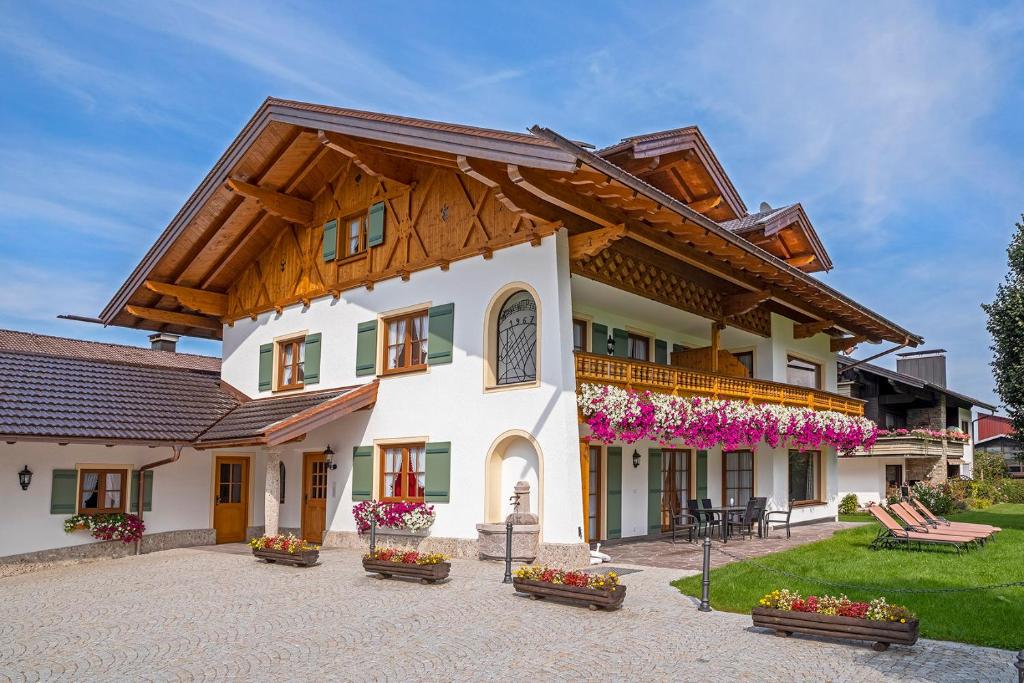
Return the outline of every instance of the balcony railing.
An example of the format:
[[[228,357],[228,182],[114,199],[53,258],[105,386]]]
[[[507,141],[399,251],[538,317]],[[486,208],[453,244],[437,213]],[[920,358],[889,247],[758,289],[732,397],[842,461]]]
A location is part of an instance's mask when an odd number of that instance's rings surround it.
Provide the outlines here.
[[[609,384],[640,391],[645,390],[667,394],[707,396],[716,399],[748,400],[757,403],[769,403],[810,408],[816,410],[829,410],[852,415],[864,415],[864,405],[862,401],[824,391],[769,381],[731,377],[708,372],[589,353],[575,352],[576,383]]]
[[[962,458],[965,453],[965,443],[957,440],[940,438],[931,438],[912,436],[880,436],[870,450],[858,449],[852,453],[856,456],[890,457],[931,457]]]

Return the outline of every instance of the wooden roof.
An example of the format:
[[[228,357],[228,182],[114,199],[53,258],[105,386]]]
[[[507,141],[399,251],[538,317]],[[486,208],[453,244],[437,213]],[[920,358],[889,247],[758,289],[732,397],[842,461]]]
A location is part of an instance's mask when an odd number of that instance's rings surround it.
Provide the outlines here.
[[[680,271],[698,271],[715,295],[709,315],[716,319],[745,314],[755,307],[779,312],[838,336],[916,345],[920,338],[854,302],[716,221],[743,218],[747,211],[697,129],[687,129],[634,138],[596,154],[546,128],[533,127],[530,134],[499,131],[268,98],[223,155],[99,316],[104,323],[218,338],[222,323],[240,317],[236,296],[229,313],[228,294],[234,282],[287,230],[313,226],[337,192],[333,185],[357,173],[386,181],[388,187],[425,192],[430,174],[445,173],[469,202],[470,218],[487,202],[491,213],[519,216],[500,237],[483,230],[465,237],[451,255],[434,253],[413,264],[406,244],[406,261],[361,278],[330,281],[331,273],[316,273],[315,283],[298,295],[301,300],[362,285],[372,287],[374,277],[408,276],[413,270],[446,265],[447,260],[481,255],[520,242],[537,242],[561,227],[569,231],[575,262],[582,265],[604,250],[631,248],[633,258],[666,257]],[[692,168],[691,158],[700,158],[706,184],[697,183],[697,168],[686,185],[695,193],[686,201],[658,186],[665,175],[627,168],[655,150],[675,168]],[[403,232],[416,232],[413,217],[405,216]],[[708,192],[719,192],[721,199],[708,202]],[[427,238],[428,247],[444,243]]]

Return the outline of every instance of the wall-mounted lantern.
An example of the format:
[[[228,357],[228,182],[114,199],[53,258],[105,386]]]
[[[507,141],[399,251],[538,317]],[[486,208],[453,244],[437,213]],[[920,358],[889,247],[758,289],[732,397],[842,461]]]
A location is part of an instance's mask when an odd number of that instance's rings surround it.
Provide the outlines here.
[[[633,467],[638,468],[640,464],[641,457],[638,451],[635,448],[632,458]]]
[[[327,469],[333,470],[337,470],[337,465],[333,460],[334,452],[330,445],[327,445],[324,451],[325,460]]]
[[[26,465],[18,474],[19,482],[21,487],[23,491],[28,489],[33,475],[32,471],[30,471]]]

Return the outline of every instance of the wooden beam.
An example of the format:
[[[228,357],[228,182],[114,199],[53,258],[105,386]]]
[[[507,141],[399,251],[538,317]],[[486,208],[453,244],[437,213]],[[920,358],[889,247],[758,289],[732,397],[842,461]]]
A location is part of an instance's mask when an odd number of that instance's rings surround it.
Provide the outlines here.
[[[805,323],[795,324],[793,330],[793,335],[794,339],[800,339],[809,338],[834,326],[834,322],[830,320],[817,321]]]
[[[704,214],[718,207],[723,201],[723,197],[720,195],[716,195],[711,197],[695,201],[689,203],[688,207],[699,213]]]
[[[711,325],[711,372],[717,373],[719,368],[720,333],[725,326],[721,322],[714,321]]]
[[[607,227],[569,236],[570,260],[572,261],[595,256],[606,248],[613,242],[625,236],[625,225],[621,224],[616,226]]]
[[[844,352],[848,351],[857,345],[868,340],[867,336],[857,336],[834,338],[830,340],[830,349],[832,353]]]
[[[770,290],[765,289],[731,295],[723,298],[722,305],[722,312],[725,317],[738,316],[749,312],[765,301],[771,298],[772,294]]]
[[[218,317],[226,316],[228,303],[228,295],[151,280],[146,280],[144,286],[151,291],[175,298],[183,306],[198,312]]]
[[[510,164],[507,168],[508,176],[515,184],[544,201],[571,212],[604,227],[612,227],[623,223],[626,217],[618,211],[592,198],[575,192],[564,184],[554,182],[538,173]]]
[[[312,202],[248,183],[239,179],[230,178],[226,181],[226,185],[232,192],[257,200],[267,212],[292,222],[307,224],[313,220],[314,212],[314,206]]]
[[[785,262],[794,267],[800,268],[813,263],[816,259],[816,255],[812,254],[806,254],[787,258]],[[780,241],[781,244],[785,245]]]
[[[340,153],[352,161],[356,166],[369,175],[402,185],[407,188],[411,185],[414,179],[408,168],[388,155],[369,146],[358,143],[336,133],[319,130],[318,135],[320,142],[327,147]]]
[[[138,306],[129,305],[124,308],[132,315],[147,320],[174,325],[208,330],[222,332],[222,325],[220,321],[214,318]]]

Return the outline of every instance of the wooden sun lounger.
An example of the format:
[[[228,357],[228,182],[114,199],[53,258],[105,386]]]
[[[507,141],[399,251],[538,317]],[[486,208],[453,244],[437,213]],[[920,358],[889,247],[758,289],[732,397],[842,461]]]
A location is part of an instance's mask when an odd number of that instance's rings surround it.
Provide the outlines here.
[[[951,529],[960,528],[971,528],[980,530],[984,529],[996,532],[1003,530],[999,527],[990,525],[964,522],[951,522],[943,517],[934,515],[917,498],[908,498],[908,501],[912,507],[931,523],[940,526],[944,526]]]
[[[963,549],[968,547],[976,541],[973,537],[917,532],[904,529],[883,509],[876,505],[871,505],[867,509],[882,527],[878,535],[869,546],[871,549],[894,548],[904,546],[909,550],[915,542],[920,546],[924,544],[952,546],[959,555]]]
[[[993,532],[987,530],[938,527],[933,526],[912,508],[908,503],[902,502],[890,505],[890,511],[898,517],[906,526],[907,530],[913,530],[925,533],[971,537],[981,542],[987,541]]]

